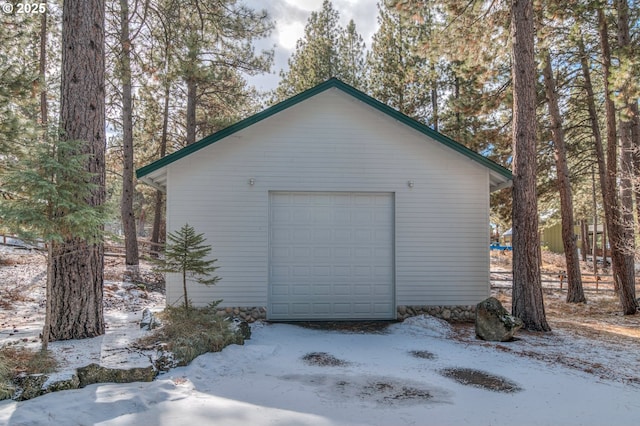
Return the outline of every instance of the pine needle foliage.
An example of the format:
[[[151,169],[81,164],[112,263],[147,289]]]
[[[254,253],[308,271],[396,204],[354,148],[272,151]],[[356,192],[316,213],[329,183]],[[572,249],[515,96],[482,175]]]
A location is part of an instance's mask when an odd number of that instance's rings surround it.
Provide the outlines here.
[[[0,174],[0,181],[3,191],[8,197],[0,197],[0,221],[8,231],[30,241],[40,239],[46,242],[60,242],[70,238],[81,238],[91,241],[98,241],[101,237],[101,230],[106,218],[102,208],[89,205],[86,201],[95,187],[91,181],[93,174],[85,170],[85,165],[90,157],[80,152],[83,141],[69,140],[59,140],[54,143],[39,140],[30,142],[26,154],[5,163],[5,169]]]
[[[165,249],[163,258],[153,261],[157,264],[156,271],[166,273],[179,273],[182,275],[184,307],[188,311],[190,307],[187,290],[187,278],[190,278],[203,285],[213,285],[218,282],[221,278],[217,276],[211,276],[219,267],[214,265],[217,259],[206,259],[212,249],[211,246],[205,244],[205,239],[202,233],[198,235],[193,227],[187,223],[178,230],[170,233],[166,236],[168,240]]]

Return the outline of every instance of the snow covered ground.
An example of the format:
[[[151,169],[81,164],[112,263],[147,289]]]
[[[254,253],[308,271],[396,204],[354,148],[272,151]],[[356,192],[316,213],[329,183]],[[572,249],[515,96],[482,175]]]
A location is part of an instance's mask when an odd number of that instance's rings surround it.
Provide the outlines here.
[[[10,401],[0,402],[0,424],[17,425],[59,424],[64,425],[356,425],[465,425],[580,425],[637,424],[640,407],[640,387],[597,378],[590,374],[498,350],[495,345],[479,346],[466,344],[450,339],[451,331],[448,325],[432,318],[424,317],[389,326],[385,333],[353,333],[344,331],[316,330],[288,324],[254,325],[252,339],[243,346],[231,346],[218,353],[202,355],[187,367],[178,368],[159,376],[154,382],[119,385],[111,384],[91,385],[84,389],[54,393],[21,403]],[[491,374],[517,385],[520,390],[503,392],[462,384],[442,375],[443,370],[450,368],[471,368]],[[311,365],[303,359],[306,354],[324,352],[345,363],[337,366]]]
[[[0,401],[0,425],[301,425],[505,425],[580,425],[637,424],[640,417],[640,338],[633,334],[612,340],[582,337],[552,324],[553,334],[521,333],[517,342],[491,343],[475,340],[472,325],[453,326],[431,317],[417,317],[381,330],[366,331],[313,329],[287,324],[254,324],[252,338],[243,346],[229,346],[221,352],[200,356],[189,366],[171,370],[150,383],[92,385],[82,389],[52,393],[24,402]],[[141,290],[130,284],[112,280],[105,285],[105,315],[108,326],[106,335],[93,339],[51,343],[52,348],[64,372],[91,362],[123,368],[148,364],[148,355],[131,350],[131,342],[143,333],[137,325],[144,307],[160,308],[164,302],[161,293]],[[0,290],[15,297],[11,304],[0,305],[0,345],[10,342],[36,346],[42,318],[42,262],[24,253],[26,261],[0,267]],[[607,330],[621,335],[619,326]]]

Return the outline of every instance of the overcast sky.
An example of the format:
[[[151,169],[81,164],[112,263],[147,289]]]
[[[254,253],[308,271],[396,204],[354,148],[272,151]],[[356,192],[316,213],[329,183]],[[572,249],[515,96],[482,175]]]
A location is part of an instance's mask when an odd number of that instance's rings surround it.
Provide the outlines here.
[[[294,49],[297,40],[303,36],[304,27],[311,12],[320,10],[323,0],[244,0],[245,4],[257,10],[266,9],[277,25],[268,40],[263,40],[256,44],[256,51],[273,47],[275,55],[272,73],[250,78],[249,81],[260,90],[267,90],[274,89],[278,83],[280,70],[287,67],[287,61]],[[344,28],[352,18],[355,22],[357,31],[361,34],[368,49],[371,44],[371,39],[377,27],[377,0],[332,0],[333,7],[340,13],[340,23]]]

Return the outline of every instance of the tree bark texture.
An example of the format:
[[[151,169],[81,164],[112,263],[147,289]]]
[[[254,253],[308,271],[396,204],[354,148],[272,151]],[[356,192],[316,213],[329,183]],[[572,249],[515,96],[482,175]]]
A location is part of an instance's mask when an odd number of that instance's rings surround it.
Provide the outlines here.
[[[435,131],[439,131],[439,120],[438,97],[438,85],[437,81],[435,68],[435,64],[431,64],[431,72],[433,80],[431,84],[431,93],[432,115],[432,126]]]
[[[513,209],[512,217],[513,233],[513,278],[512,309],[513,315],[521,318],[527,330],[549,331],[550,328],[546,320],[541,283],[536,184],[536,76],[536,68],[534,52],[534,25],[532,0],[511,0],[512,69],[513,87]]]
[[[162,192],[158,190],[156,192],[154,208],[154,215],[151,242],[156,244],[160,243],[161,237],[163,203],[163,196]],[[165,87],[163,113],[163,124],[160,145],[160,159],[166,155],[166,151],[168,139],[168,125],[169,111],[170,89],[170,85],[166,82]],[[159,249],[157,245],[152,247],[152,253]]]
[[[589,251],[588,227],[586,220],[582,219],[581,222],[581,232],[582,248],[581,252],[582,258],[582,260],[586,262],[587,260],[587,254]]]
[[[132,110],[132,96],[131,53],[131,42],[129,32],[129,13],[128,0],[120,0],[120,9],[121,31],[120,35],[121,55],[120,61],[122,85],[122,112],[123,134],[123,170],[121,204],[121,218],[123,226],[125,241],[125,264],[134,268],[139,265],[139,257],[135,215],[133,206],[134,188],[134,160]]]
[[[93,182],[96,187],[86,202],[97,207],[105,202],[105,138],[104,27],[105,9],[103,0],[66,0],[63,5],[61,100],[60,106],[62,137],[72,140],[84,140],[83,152],[91,155],[86,165],[87,170],[94,174]],[[75,238],[69,238],[64,243],[52,245],[49,260],[47,306],[47,318],[44,334],[46,340],[61,340],[93,337],[104,334],[103,305],[103,261],[104,249],[102,243],[91,243]]]
[[[197,84],[194,79],[191,78],[187,80],[187,100],[186,123],[186,141],[187,145],[194,143],[196,140],[196,122]]]
[[[635,244],[633,206],[633,127],[634,123],[633,110],[633,104],[637,109],[637,99],[632,93],[633,89],[631,81],[625,79],[617,90],[622,99],[622,109],[620,115],[620,139],[621,146],[620,179],[622,218],[622,225],[625,238],[627,242],[625,254],[625,259],[629,273],[627,279],[620,281],[619,296],[624,315],[636,314],[638,308],[638,303],[636,299],[635,282]],[[623,62],[631,61],[630,54],[631,41],[629,23],[629,9],[627,0],[616,0],[618,37],[619,58]]]
[[[47,341],[78,339],[94,337],[104,334],[103,305],[103,244],[88,244],[83,241],[75,240],[59,244],[52,244],[51,251],[51,261],[48,273],[47,322]]]
[[[583,39],[579,38],[578,44],[580,55],[581,66],[585,83],[584,87],[587,94],[587,104],[592,132],[594,139],[594,146],[598,168],[598,174],[604,209],[604,227],[608,227],[612,222],[612,209],[605,204],[609,201],[607,179],[607,169],[604,152],[602,135],[600,129],[599,120],[596,108],[595,97],[591,79],[587,53],[585,48]],[[597,208],[596,195],[595,176],[592,168],[592,189],[594,212],[594,216],[593,221],[594,225],[594,229],[592,249],[594,266],[594,273],[597,274],[597,260],[595,254],[597,247]]]
[[[593,224],[592,247],[592,251],[593,270],[596,276],[598,272],[597,255],[597,246],[598,224],[597,197],[596,196],[595,173],[592,167],[592,191],[593,213]],[[604,225],[603,229],[607,227]]]
[[[631,104],[631,108],[633,116],[632,131],[634,177],[633,179],[636,204],[637,230],[640,234],[640,110],[637,104]]]
[[[580,261],[574,231],[573,204],[571,186],[567,161],[564,131],[559,107],[555,81],[549,51],[545,49],[543,74],[545,90],[551,122],[552,139],[554,144],[554,153],[557,176],[557,184],[560,197],[561,211],[561,221],[563,245],[566,262],[568,283],[567,302],[572,303],[582,303],[586,301],[582,284],[580,268]]]
[[[623,314],[635,314],[637,310],[637,302],[630,297],[635,293],[635,275],[633,229],[633,222],[630,229],[627,223],[629,215],[623,211],[624,207],[618,195],[617,187],[618,183],[618,144],[616,120],[616,113],[612,91],[610,87],[611,51],[609,44],[608,26],[602,7],[598,9],[598,17],[602,56],[603,77],[605,93],[605,103],[607,134],[606,173],[605,178],[606,198],[603,200],[610,244],[614,285],[619,297],[622,308]]]

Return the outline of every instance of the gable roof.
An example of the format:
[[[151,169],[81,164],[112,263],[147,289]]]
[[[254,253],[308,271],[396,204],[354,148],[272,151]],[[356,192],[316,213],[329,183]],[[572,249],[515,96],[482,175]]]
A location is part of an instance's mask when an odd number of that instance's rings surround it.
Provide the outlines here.
[[[166,172],[165,167],[176,161],[231,135],[293,106],[329,89],[335,88],[349,95],[417,131],[482,165],[490,171],[491,179],[491,191],[511,186],[512,180],[512,173],[507,169],[446,136],[386,105],[336,78],[332,78],[320,84],[227,127],[175,152],[138,169],[135,176],[143,182],[162,190],[166,188]]]

